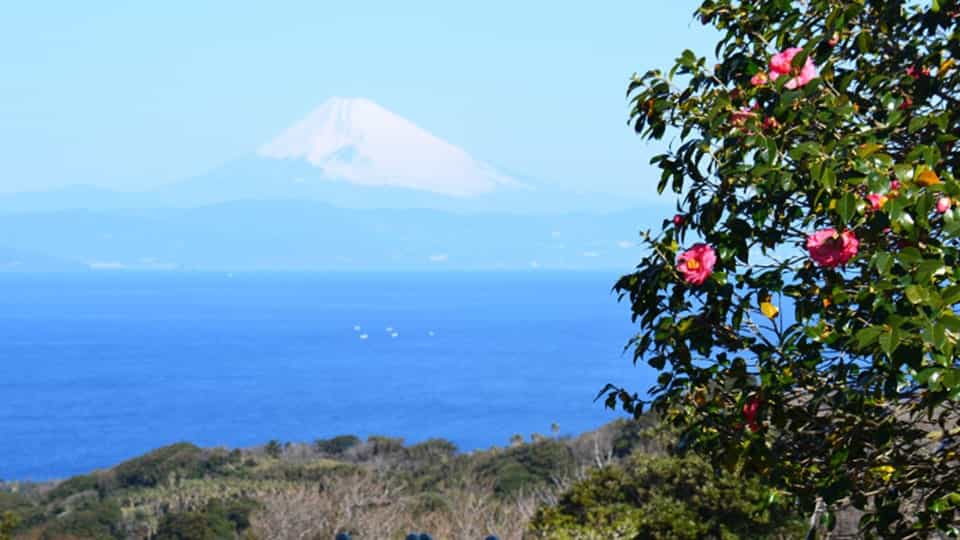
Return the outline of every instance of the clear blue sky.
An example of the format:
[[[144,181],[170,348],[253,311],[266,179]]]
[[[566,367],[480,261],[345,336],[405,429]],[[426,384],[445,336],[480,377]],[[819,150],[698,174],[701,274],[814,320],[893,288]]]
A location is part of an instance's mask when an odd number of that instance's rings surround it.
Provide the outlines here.
[[[654,149],[636,138],[626,124],[625,84],[632,72],[666,66],[687,46],[708,55],[713,37],[690,17],[698,2],[611,1],[589,2],[444,1],[372,2],[271,1],[72,2],[39,0],[6,4],[0,25],[0,191],[37,190],[78,183],[134,190],[190,177],[246,154],[331,96],[367,97],[511,173],[600,192],[652,195],[655,172],[646,163]]]

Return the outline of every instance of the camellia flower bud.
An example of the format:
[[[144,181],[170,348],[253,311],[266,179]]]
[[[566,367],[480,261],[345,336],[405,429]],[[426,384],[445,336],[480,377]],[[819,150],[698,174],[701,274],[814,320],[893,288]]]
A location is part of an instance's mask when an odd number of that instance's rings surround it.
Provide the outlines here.
[[[755,396],[751,396],[743,406],[742,411],[748,427],[751,431],[756,432],[760,430],[760,426],[757,422],[756,419],[761,403],[760,399]]]
[[[952,205],[952,200],[948,197],[940,197],[936,203],[936,211],[941,214],[946,213],[950,209]]]
[[[872,193],[866,196],[867,201],[870,203],[871,210],[876,211],[880,210],[887,201],[887,197],[877,193]]]
[[[756,86],[760,86],[766,84],[768,81],[768,75],[764,72],[759,72],[754,75],[750,78],[751,85]]]

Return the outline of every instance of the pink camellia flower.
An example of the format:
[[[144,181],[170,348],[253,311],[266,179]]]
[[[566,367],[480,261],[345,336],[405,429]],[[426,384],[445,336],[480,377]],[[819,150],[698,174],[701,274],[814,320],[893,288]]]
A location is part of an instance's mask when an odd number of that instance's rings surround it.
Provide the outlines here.
[[[793,78],[786,83],[785,88],[792,89],[800,88],[819,76],[817,69],[811,58],[808,57],[803,67],[798,72],[793,68],[792,63],[795,56],[803,50],[798,47],[791,47],[773,56],[770,60],[770,70],[769,77],[771,81],[776,81],[780,76],[793,75]]]
[[[751,396],[743,406],[742,411],[748,427],[751,431],[755,432],[759,431],[760,427],[756,421],[756,417],[758,413],[761,402],[759,398],[755,396]]]
[[[713,247],[699,242],[680,255],[677,260],[677,269],[683,277],[686,282],[695,285],[701,285],[712,273],[717,260],[716,253]]]
[[[876,193],[872,193],[866,196],[867,201],[869,202],[872,210],[877,211],[881,209],[887,200],[887,197]]]
[[[684,216],[680,214],[676,214],[673,218],[672,221],[674,225],[678,227],[683,225],[684,221]]]
[[[828,228],[816,232],[808,236],[806,246],[811,258],[821,267],[832,268],[845,264],[858,253],[859,241],[851,230],[840,233],[834,228]]]
[[[750,82],[752,86],[760,86],[766,84],[768,81],[768,77],[766,73],[762,72],[759,72],[751,77]]]
[[[889,189],[892,190],[899,190],[901,186],[901,184],[899,180],[895,179],[890,182]]]
[[[766,117],[763,122],[763,128],[769,131],[774,131],[780,128],[780,124],[775,117]]]
[[[936,211],[941,214],[945,213],[950,209],[952,205],[952,200],[948,197],[940,197],[936,203]]]

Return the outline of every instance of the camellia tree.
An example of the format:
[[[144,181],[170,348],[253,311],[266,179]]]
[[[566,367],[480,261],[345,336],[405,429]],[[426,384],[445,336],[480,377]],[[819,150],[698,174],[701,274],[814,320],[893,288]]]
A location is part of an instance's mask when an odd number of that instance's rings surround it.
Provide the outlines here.
[[[639,414],[649,406],[682,433],[678,447],[707,453],[717,465],[748,474],[762,474],[772,487],[771,497],[789,497],[818,522],[831,525],[835,509],[849,504],[863,511],[860,527],[863,535],[925,539],[932,530],[959,535],[960,477],[958,402],[960,383],[957,343],[960,338],[960,184],[956,179],[960,150],[953,145],[960,134],[959,7],[956,0],[706,0],[695,12],[699,21],[720,31],[714,62],[685,50],[670,71],[653,70],[634,77],[628,88],[634,129],[645,138],[672,140],[668,151],[652,160],[661,170],[658,190],[676,193],[677,213],[657,232],[644,234],[644,259],[615,288],[630,301],[639,332],[631,342],[636,357],[660,371],[657,383],[647,394],[608,385],[606,403]]]

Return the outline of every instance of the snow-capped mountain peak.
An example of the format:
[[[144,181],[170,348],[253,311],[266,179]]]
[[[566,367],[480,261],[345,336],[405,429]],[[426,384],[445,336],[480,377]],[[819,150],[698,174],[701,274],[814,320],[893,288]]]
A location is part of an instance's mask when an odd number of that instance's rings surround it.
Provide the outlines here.
[[[518,185],[516,181],[500,173],[487,164],[475,159],[462,149],[437,137],[402,117],[367,99],[359,98],[332,98],[259,149],[259,156],[270,159],[304,160],[322,171],[324,178],[371,186],[388,186],[420,190],[453,196],[466,197],[491,192],[503,186]]]

